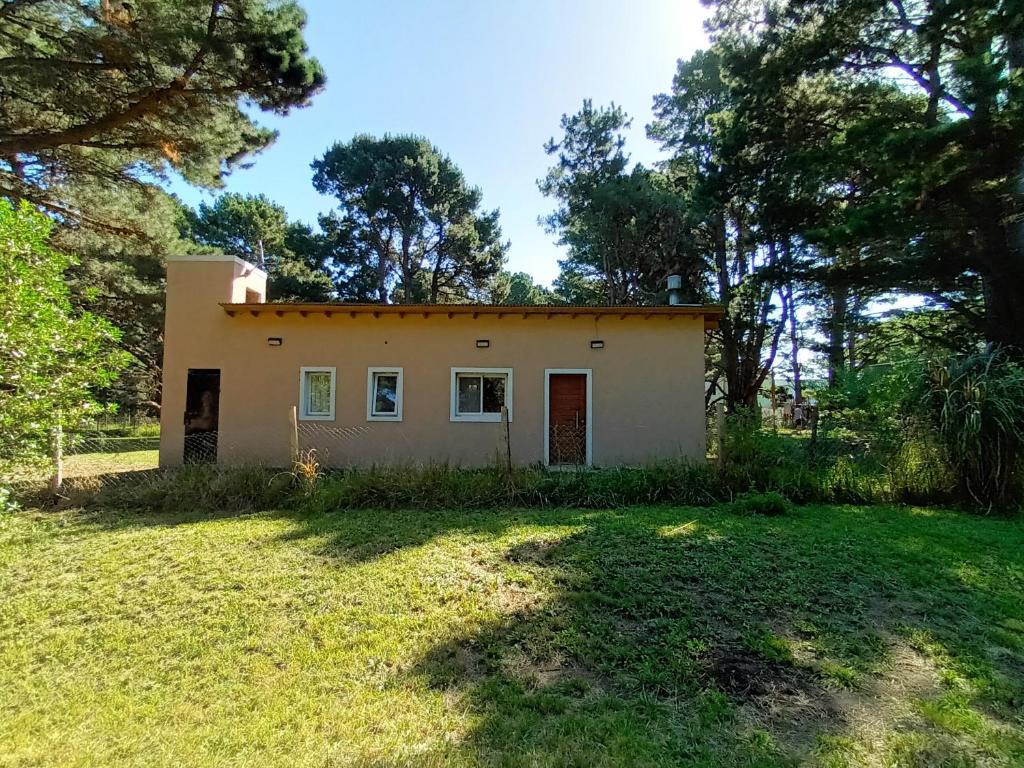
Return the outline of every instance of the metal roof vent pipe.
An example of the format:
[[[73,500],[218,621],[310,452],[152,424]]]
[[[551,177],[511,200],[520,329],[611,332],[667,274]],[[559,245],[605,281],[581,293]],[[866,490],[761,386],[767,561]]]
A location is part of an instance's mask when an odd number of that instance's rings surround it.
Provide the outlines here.
[[[682,276],[673,274],[667,277],[668,299],[668,304],[672,306],[678,306],[683,304]]]

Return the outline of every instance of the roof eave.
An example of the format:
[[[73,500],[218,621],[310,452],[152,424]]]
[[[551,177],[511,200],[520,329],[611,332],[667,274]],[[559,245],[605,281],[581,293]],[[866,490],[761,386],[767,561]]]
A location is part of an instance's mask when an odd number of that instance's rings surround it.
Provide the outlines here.
[[[517,306],[450,304],[444,305],[314,303],[221,303],[220,305],[229,316],[241,315],[282,317],[287,314],[337,316],[368,314],[378,318],[383,315],[416,316],[445,315],[449,318],[468,315],[475,319],[481,316],[512,317],[542,316],[548,319],[558,316],[610,316],[622,319],[629,317],[703,317],[706,329],[716,328],[724,312],[721,307],[713,305],[605,306]]]

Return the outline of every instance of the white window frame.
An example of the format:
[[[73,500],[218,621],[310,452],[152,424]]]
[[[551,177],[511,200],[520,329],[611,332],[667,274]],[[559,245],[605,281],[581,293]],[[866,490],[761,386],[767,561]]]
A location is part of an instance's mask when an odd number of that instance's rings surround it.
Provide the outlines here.
[[[586,467],[593,467],[593,369],[544,369],[544,410],[543,453],[544,465],[548,467],[556,467],[560,465],[550,465],[550,378],[552,374],[577,374],[586,375]]]
[[[334,421],[336,410],[336,367],[320,366],[302,366],[300,370],[298,418],[303,421]],[[330,373],[330,411],[325,414],[312,414],[307,411],[308,404],[307,377],[308,373]]]
[[[400,367],[367,367],[367,421],[380,421],[401,422],[403,418],[404,390],[404,369]],[[396,392],[396,413],[374,413],[375,397],[375,383],[377,375],[393,375],[397,377]]]
[[[458,376],[463,375],[477,375],[502,374],[506,375],[505,402],[509,422],[513,421],[513,368],[486,368],[466,366],[466,367],[451,367],[450,402],[450,422],[501,422],[501,413],[495,413],[459,414],[458,409]]]

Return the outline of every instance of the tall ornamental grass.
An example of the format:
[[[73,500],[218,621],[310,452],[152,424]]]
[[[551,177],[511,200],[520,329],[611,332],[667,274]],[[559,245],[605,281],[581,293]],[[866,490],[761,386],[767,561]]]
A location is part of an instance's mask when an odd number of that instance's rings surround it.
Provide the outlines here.
[[[961,497],[987,509],[1006,510],[1022,503],[1022,461],[1024,457],[1024,368],[1001,350],[952,359],[944,365],[930,365],[920,401],[922,409],[933,427],[944,457],[954,475]]]

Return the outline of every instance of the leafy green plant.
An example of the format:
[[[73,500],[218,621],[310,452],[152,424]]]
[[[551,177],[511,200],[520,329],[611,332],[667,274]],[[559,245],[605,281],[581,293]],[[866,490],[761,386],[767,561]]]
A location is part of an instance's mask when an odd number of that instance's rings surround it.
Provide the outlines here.
[[[6,487],[0,486],[0,514],[8,514],[18,511],[21,507],[12,490]]]
[[[118,331],[106,321],[88,313],[75,313],[70,302],[65,272],[75,260],[50,248],[47,243],[54,224],[26,203],[17,208],[0,199],[0,474],[49,456],[51,440],[57,431],[73,428],[104,410],[91,394],[98,388],[110,384],[131,357],[117,349]]]
[[[791,502],[782,495],[776,492],[767,492],[763,493],[746,493],[739,495],[731,505],[731,510],[736,513],[752,515],[773,516],[781,516],[790,512],[792,508]]]
[[[952,359],[947,364],[931,366],[920,402],[923,411],[935,429],[942,452],[954,475],[961,497],[988,509],[1009,509],[1021,503],[1021,467],[1024,456],[1024,368],[1000,350]]]

